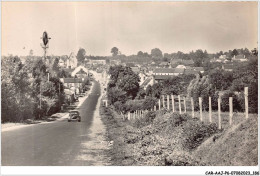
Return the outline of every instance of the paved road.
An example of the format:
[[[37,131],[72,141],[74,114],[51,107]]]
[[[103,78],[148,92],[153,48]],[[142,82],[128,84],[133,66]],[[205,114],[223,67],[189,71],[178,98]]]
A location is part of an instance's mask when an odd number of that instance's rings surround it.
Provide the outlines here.
[[[89,135],[91,132],[90,128],[93,122],[93,116],[97,103],[98,98],[100,95],[100,85],[98,82],[94,82],[92,93],[89,96],[83,103],[80,107],[79,110],[82,117],[82,122],[67,122],[67,119],[60,121],[50,123],[40,124],[34,125],[19,129],[11,131],[2,132],[2,166],[56,166],[79,165],[92,165],[91,160],[87,161],[81,161],[75,158],[79,155],[82,143],[91,142],[91,138]]]

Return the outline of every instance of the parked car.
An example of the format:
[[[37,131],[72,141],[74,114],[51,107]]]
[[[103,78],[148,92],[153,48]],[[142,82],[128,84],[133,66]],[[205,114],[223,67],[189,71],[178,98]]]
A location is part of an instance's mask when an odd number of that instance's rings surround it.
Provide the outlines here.
[[[81,117],[78,111],[74,110],[73,110],[69,112],[69,115],[68,122],[75,121],[81,122],[79,121],[81,121]]]

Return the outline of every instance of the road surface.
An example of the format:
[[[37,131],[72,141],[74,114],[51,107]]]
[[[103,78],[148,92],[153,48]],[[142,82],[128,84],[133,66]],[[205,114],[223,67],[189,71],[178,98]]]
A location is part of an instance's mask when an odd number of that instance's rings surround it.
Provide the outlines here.
[[[76,166],[89,165],[96,165],[95,157],[99,159],[102,151],[99,147],[94,151],[92,146],[91,150],[82,150],[82,144],[89,144],[93,143],[94,138],[91,135],[91,128],[93,125],[94,114],[100,93],[100,85],[98,82],[94,82],[93,89],[86,100],[82,104],[79,108],[80,114],[82,118],[80,122],[67,122],[67,119],[49,123],[38,124],[11,131],[2,132],[2,165],[5,166],[68,166],[72,165]],[[81,159],[82,152],[90,158],[87,159]]]

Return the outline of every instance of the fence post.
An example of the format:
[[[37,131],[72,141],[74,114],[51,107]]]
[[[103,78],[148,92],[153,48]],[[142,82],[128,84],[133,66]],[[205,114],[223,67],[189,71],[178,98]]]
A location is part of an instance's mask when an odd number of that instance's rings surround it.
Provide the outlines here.
[[[199,97],[199,101],[200,115],[200,121],[203,121],[202,110],[202,99],[203,98]]]
[[[181,102],[180,95],[178,95],[179,107],[179,112],[181,115]]]
[[[163,108],[165,108],[165,103],[164,98],[165,98],[163,94],[162,97]]]
[[[161,102],[159,98],[158,102],[159,106],[159,110],[160,110]]]
[[[244,88],[245,102],[245,114],[247,120],[248,118],[248,87],[246,87]]]
[[[212,123],[212,108],[211,101],[211,97],[209,97],[209,122]]]
[[[154,111],[156,111],[156,106],[154,106]]]
[[[172,111],[175,112],[174,101],[174,95],[171,95],[172,103]]]
[[[191,97],[191,102],[192,114],[192,118],[194,118],[194,104],[193,97]]]
[[[105,102],[106,104],[106,108],[108,105],[107,100]]]
[[[169,99],[169,95],[167,95],[167,110],[171,109],[170,108]]]
[[[183,100],[184,102],[184,111],[186,114],[186,98],[185,96]]]
[[[230,119],[229,122],[230,120],[230,125],[232,125],[233,111],[233,97],[229,97],[229,108],[230,112],[229,117],[230,115]]]
[[[218,124],[219,122],[218,126],[220,130],[221,128],[221,98],[218,98]]]
[[[130,120],[130,112],[128,112],[128,120]]]

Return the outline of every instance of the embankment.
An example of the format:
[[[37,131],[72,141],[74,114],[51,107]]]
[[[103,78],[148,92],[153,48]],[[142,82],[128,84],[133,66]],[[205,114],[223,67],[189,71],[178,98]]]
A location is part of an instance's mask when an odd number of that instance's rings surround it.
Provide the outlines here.
[[[111,144],[111,146],[107,153],[111,158],[112,165],[121,166],[168,166],[225,166],[229,165],[234,166],[252,166],[257,165],[258,147],[258,140],[257,133],[258,129],[257,122],[257,114],[251,115],[249,119],[241,121],[237,124],[225,129],[219,130],[214,122],[213,124],[201,122],[198,118],[192,118],[186,114],[181,115],[163,110],[154,112],[149,112],[145,117],[131,121],[125,120],[111,108],[100,107],[101,118],[106,126],[107,132],[107,137]]]

